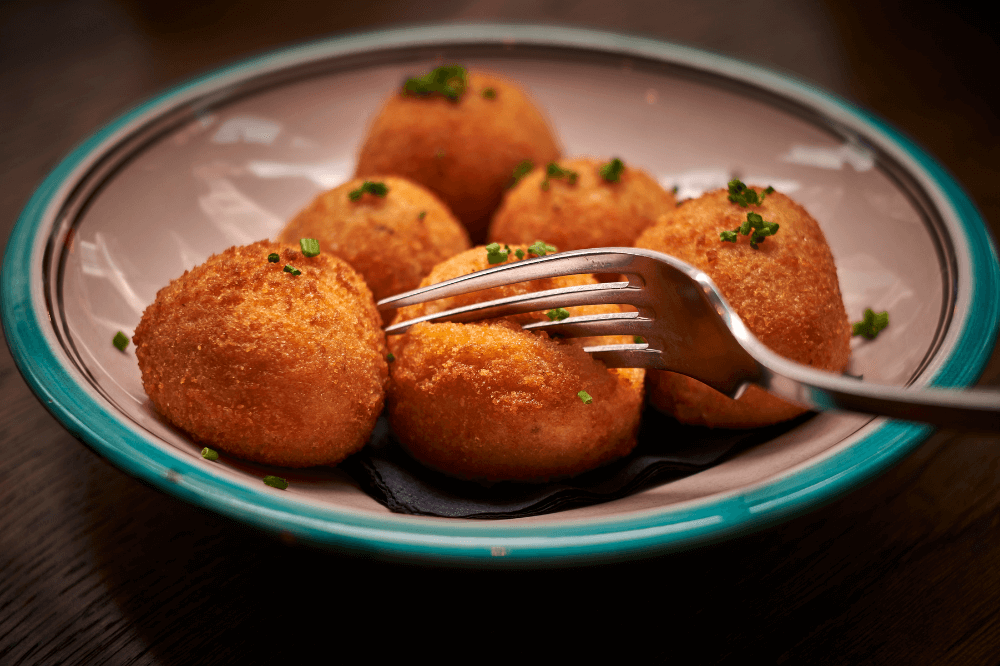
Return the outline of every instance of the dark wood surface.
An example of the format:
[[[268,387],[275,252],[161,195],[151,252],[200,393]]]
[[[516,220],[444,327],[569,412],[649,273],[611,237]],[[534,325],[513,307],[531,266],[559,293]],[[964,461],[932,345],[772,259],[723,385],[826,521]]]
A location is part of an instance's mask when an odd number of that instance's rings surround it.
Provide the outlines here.
[[[758,656],[768,663],[997,663],[1000,659],[1000,434],[938,433],[892,470],[826,507],[765,530],[691,552],[614,565],[531,572],[452,570],[398,565],[286,543],[163,495],[113,468],[71,437],[37,402],[2,347],[0,354],[0,664],[101,663],[269,663],[317,655],[324,661],[402,657],[462,658],[593,657],[606,650],[620,659],[689,657],[695,663],[744,663]],[[0,240],[4,241],[33,189],[71,148],[103,123],[169,84],[244,55],[314,37],[408,22],[467,19],[555,22],[646,34],[728,53],[796,74],[869,107],[904,130],[940,159],[968,190],[995,233],[1000,225],[998,107],[994,70],[1000,56],[994,28],[972,12],[928,3],[750,2],[488,2],[160,3],[153,0],[34,2],[0,1]],[[1000,386],[1000,359],[995,352],[981,381]],[[472,637],[475,651],[455,648]]]

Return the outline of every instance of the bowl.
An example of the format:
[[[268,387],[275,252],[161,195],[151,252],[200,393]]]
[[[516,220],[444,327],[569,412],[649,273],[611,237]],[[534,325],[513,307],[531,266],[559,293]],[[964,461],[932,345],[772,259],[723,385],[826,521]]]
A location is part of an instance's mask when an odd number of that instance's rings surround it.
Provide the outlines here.
[[[170,280],[224,248],[272,236],[317,193],[349,179],[366,122],[404,77],[446,62],[497,71],[520,81],[548,115],[568,155],[617,156],[648,171],[683,198],[723,185],[732,177],[773,185],[801,203],[818,220],[833,251],[849,317],[856,321],[867,307],[889,311],[892,324],[873,341],[854,339],[850,371],[873,381],[898,385],[963,387],[974,383],[996,341],[1000,310],[1000,270],[995,249],[981,218],[963,191],[931,157],[879,118],[807,83],[742,62],[662,42],[587,30],[545,26],[452,24],[399,29],[319,41],[255,57],[172,88],[108,124],[73,151],[42,183],[19,218],[6,250],[2,274],[2,321],[15,362],[37,396],[71,433],[123,471],[180,499],[261,528],[321,546],[403,560],[474,566],[533,566],[630,559],[731,538],[808,511],[863,483],[912,451],[932,431],[928,426],[843,413],[823,413],[710,469],[614,501],[529,518],[483,521],[394,514],[373,500],[339,469],[281,471],[291,485],[284,491],[261,484],[265,467],[232,460],[206,462],[197,445],[154,413],[143,391],[132,346],[121,352],[110,342],[119,329],[130,337],[144,309]]]

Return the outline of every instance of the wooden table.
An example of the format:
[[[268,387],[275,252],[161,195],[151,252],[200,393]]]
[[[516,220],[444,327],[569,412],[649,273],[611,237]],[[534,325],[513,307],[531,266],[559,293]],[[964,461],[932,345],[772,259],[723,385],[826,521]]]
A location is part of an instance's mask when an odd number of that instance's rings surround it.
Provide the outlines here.
[[[771,663],[997,663],[1000,652],[1000,482],[1000,434],[939,433],[888,473],[824,508],[765,530],[691,552],[616,565],[533,572],[485,572],[396,565],[288,544],[166,496],[115,470],[71,437],[35,400],[2,347],[0,364],[0,664],[101,663],[277,663],[300,655],[332,661],[364,655],[368,660],[422,654],[462,658],[588,657],[607,650],[619,659],[679,657],[693,647],[703,663],[744,663],[757,656]],[[995,235],[1000,224],[998,98],[992,70],[1000,55],[996,40],[978,20],[936,4],[883,3],[877,8],[830,2],[583,2],[541,10],[528,3],[451,2],[428,5],[394,2],[292,4],[126,1],[8,2],[0,4],[0,235],[5,240],[33,189],[70,149],[99,125],[171,83],[252,52],[327,34],[415,21],[473,19],[557,22],[639,33],[714,49],[794,73],[872,108],[916,138],[951,170],[981,208]],[[1000,358],[994,353],[982,382],[1000,386]],[[476,637],[476,652],[451,648],[464,636]]]

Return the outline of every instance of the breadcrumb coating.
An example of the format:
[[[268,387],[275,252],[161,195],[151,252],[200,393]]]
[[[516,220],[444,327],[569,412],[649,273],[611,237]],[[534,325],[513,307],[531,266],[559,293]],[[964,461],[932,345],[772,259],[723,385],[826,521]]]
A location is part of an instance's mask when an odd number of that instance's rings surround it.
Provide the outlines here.
[[[154,302],[146,309],[133,337],[145,391],[159,413],[197,440],[240,458],[263,463],[292,467],[336,464],[366,444],[383,405],[388,372],[382,323],[367,285],[347,263],[327,253],[307,258],[298,249],[267,240],[215,254],[159,291]],[[297,276],[283,270],[288,264],[302,272]],[[267,260],[270,253],[280,254],[278,263]]]
[[[485,481],[544,481],[582,473],[628,454],[634,448],[643,401],[643,369],[608,369],[581,350],[585,344],[632,342],[624,336],[564,340],[522,330],[520,324],[546,318],[543,312],[472,324],[422,323],[400,336],[390,336],[389,344],[396,360],[390,365],[389,412],[393,431],[413,457],[427,465],[457,477]],[[592,276],[572,276],[510,286],[402,309],[399,318],[409,318],[467,303],[542,289],[595,282]],[[487,267],[486,250],[480,246],[442,263],[422,282],[423,286]],[[617,311],[615,306],[569,307],[571,315]],[[583,389],[594,398],[586,405],[577,394]]]
[[[527,158],[540,165],[557,158],[561,152],[551,128],[541,112],[516,83],[497,75],[469,70],[467,89],[458,101],[452,101],[440,96],[417,97],[394,92],[373,120],[362,143],[355,175],[361,177],[388,174],[400,175],[426,187],[438,195],[465,226],[474,242],[481,242],[485,237],[489,221],[510,181],[514,167]],[[490,88],[495,94],[488,98],[481,93]]]
[[[846,368],[849,358],[850,330],[832,254],[818,223],[799,205],[778,191],[767,196],[763,204],[744,208],[728,200],[728,190],[717,190],[683,203],[640,236],[635,246],[669,254],[706,272],[751,331],[770,349],[789,359],[820,369],[838,372]],[[753,386],[736,402],[694,380],[671,373],[658,371],[649,373],[650,400],[659,410],[671,413],[684,423],[737,428],[755,427],[784,421],[806,411]],[[780,229],[753,249],[747,236],[739,236],[736,243],[720,241],[720,232],[740,227],[749,212],[757,212],[767,221],[778,223]]]
[[[676,204],[675,197],[643,170],[626,164],[617,182],[607,182],[600,174],[600,167],[610,161],[586,157],[558,161],[559,166],[577,173],[575,185],[564,179],[549,179],[547,190],[541,186],[547,178],[545,164],[538,165],[504,196],[503,202],[494,216],[489,232],[490,241],[513,243],[530,243],[540,238],[564,251],[600,247],[631,247],[641,232],[656,222],[659,217],[673,209]]]
[[[322,251],[344,259],[364,277],[376,300],[416,288],[421,280],[438,263],[469,248],[470,244],[466,231],[443,203],[428,190],[403,178],[394,176],[374,176],[355,179],[320,194],[288,223],[279,236],[279,241],[294,245],[302,238],[318,239]],[[384,183],[389,188],[385,197],[367,193],[353,201],[349,194],[359,189],[365,180]]]

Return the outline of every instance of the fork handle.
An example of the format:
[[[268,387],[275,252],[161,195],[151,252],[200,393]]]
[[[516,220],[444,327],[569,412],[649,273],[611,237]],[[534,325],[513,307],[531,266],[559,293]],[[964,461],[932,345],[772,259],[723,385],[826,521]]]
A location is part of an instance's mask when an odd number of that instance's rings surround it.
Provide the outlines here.
[[[814,370],[788,361],[772,353],[767,353],[768,359],[756,358],[763,369],[758,383],[770,392],[816,410],[843,410],[931,424],[936,426],[966,430],[1000,431],[1000,391],[984,390],[953,390],[937,388],[907,388],[876,384],[845,376]]]

